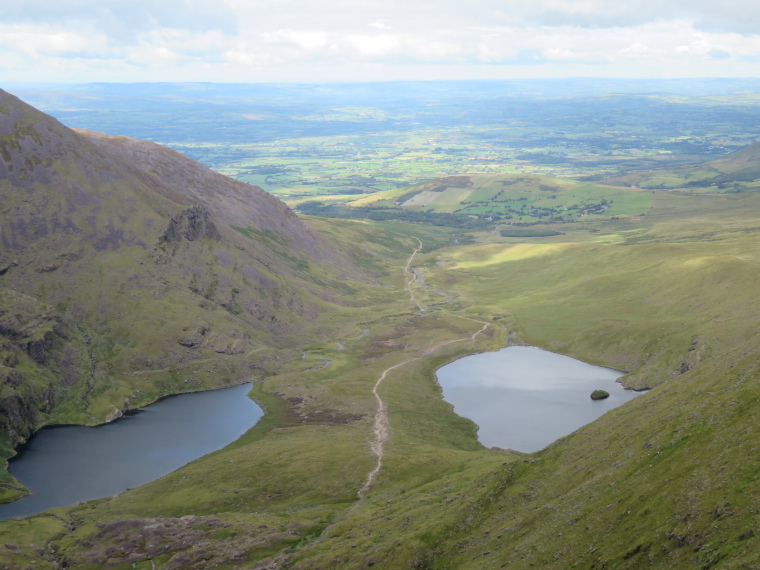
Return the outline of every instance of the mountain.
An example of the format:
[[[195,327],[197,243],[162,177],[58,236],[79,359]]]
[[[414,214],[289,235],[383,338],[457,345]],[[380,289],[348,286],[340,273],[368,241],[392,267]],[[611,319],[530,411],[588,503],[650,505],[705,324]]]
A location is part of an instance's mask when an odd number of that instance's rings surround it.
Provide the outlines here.
[[[165,394],[228,385],[269,373],[290,357],[288,353],[338,323],[347,308],[363,302],[352,283],[365,288],[371,280],[349,254],[306,226],[286,205],[257,187],[226,178],[165,147],[133,139],[71,129],[0,90],[0,429],[0,455],[5,457],[35,429],[46,423],[99,423]],[[329,314],[332,325],[319,324],[320,317]],[[7,476],[3,482],[16,489]]]

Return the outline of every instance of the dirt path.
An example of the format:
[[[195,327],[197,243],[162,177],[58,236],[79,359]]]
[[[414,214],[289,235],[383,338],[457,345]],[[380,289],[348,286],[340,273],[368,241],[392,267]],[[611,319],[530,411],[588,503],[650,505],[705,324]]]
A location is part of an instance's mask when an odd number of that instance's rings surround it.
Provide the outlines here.
[[[372,453],[377,457],[376,466],[370,471],[364,484],[357,494],[358,498],[362,499],[370,488],[381,468],[384,454],[384,446],[389,434],[390,427],[387,406],[377,391],[380,386],[390,372],[412,362],[425,358],[440,348],[455,343],[472,341],[488,327],[490,323],[446,312],[450,316],[482,324],[481,328],[470,336],[460,339],[452,339],[435,344],[426,350],[419,356],[410,358],[384,370],[373,387],[373,393],[377,401],[377,410],[375,416],[374,431],[374,440],[370,445]],[[412,253],[404,269],[406,275],[412,275],[412,279],[408,281],[406,288],[410,294],[410,299],[421,311],[425,311],[415,297],[412,286],[416,278],[415,274],[409,270],[415,255],[421,251],[423,246],[422,242],[416,238],[420,246]]]
[[[416,298],[413,291],[412,286],[417,279],[417,274],[409,270],[415,256],[423,249],[423,245],[419,238],[415,238],[418,242],[419,245],[410,256],[404,269],[405,276],[411,276],[411,278],[406,284],[405,288],[409,293],[410,297],[410,301],[416,305],[420,311],[425,311]]]
[[[379,394],[378,389],[389,373],[410,363],[426,357],[443,346],[460,342],[474,341],[491,323],[458,315],[444,311],[447,315],[482,324],[481,328],[468,337],[443,341],[432,346],[419,356],[408,359],[384,370],[373,387],[373,393],[377,401],[377,408],[374,426],[374,439],[370,445],[371,451],[378,458],[375,467],[368,473],[366,481],[357,494],[358,499],[363,499],[371,487],[382,466],[384,454],[384,446],[389,434],[390,427],[387,406]],[[404,288],[410,293],[410,299],[420,310],[424,311],[414,295],[412,286],[417,278],[410,270],[413,259],[423,249],[423,243],[416,237],[419,245],[412,253],[404,269],[405,276],[412,276]],[[267,565],[261,568],[274,570],[286,567],[291,555],[290,553],[281,553]],[[310,546],[314,546],[323,542],[329,535],[329,531],[337,521],[326,527],[315,541]],[[356,501],[339,520],[345,520],[360,505],[360,501]],[[359,339],[363,337],[369,330],[365,329]]]

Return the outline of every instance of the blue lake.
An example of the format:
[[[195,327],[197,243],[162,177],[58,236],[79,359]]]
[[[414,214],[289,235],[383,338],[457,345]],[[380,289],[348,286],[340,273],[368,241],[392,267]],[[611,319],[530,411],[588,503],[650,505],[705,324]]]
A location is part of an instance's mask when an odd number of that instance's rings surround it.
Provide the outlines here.
[[[0,520],[31,515],[55,507],[67,506],[88,500],[110,496],[149,482],[234,441],[253,426],[263,415],[261,408],[247,396],[251,383],[225,389],[172,396],[122,417],[111,423],[96,427],[64,426],[44,428],[34,435],[10,464],[9,472],[30,489],[31,494],[12,503],[0,505]]]

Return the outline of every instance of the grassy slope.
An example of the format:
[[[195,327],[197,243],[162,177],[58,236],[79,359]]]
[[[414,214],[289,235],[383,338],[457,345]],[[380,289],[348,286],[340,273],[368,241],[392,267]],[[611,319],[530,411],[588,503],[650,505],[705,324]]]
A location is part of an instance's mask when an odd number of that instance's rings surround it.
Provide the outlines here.
[[[421,471],[412,488],[399,481],[378,491],[347,520],[331,527],[331,539],[308,547],[296,558],[295,568],[360,567],[371,562],[389,567],[467,568],[532,567],[756,567],[759,561],[756,535],[760,474],[755,460],[758,447],[757,421],[760,335],[756,333],[759,200],[757,196],[694,198],[660,195],[653,216],[637,227],[597,227],[599,234],[576,234],[575,242],[485,244],[435,252],[423,271],[431,284],[462,293],[461,302],[478,307],[486,315],[500,315],[524,340],[606,365],[628,365],[634,370],[625,380],[637,386],[661,384],[653,390],[543,450],[522,458],[487,452],[465,454],[457,468],[426,482]]]
[[[387,272],[382,280],[394,295],[383,294],[371,308],[355,312],[338,337],[325,336],[307,356],[256,385],[256,396],[269,412],[264,420],[236,443],[155,482],[117,497],[0,525],[0,541],[17,547],[9,553],[14,562],[51,566],[64,558],[71,567],[151,567],[151,560],[166,568],[247,567],[365,567],[369,562],[380,567],[482,568],[509,567],[696,567],[757,565],[758,480],[757,461],[758,347],[756,286],[760,200],[755,196],[682,197],[658,194],[648,218],[570,226],[566,235],[528,240],[483,235],[480,244],[431,250],[446,245],[445,235],[423,227],[312,220],[313,226],[362,250],[362,242],[387,258],[383,269],[369,257],[366,266]],[[629,383],[658,387],[538,453],[518,457],[483,449],[475,439],[475,425],[453,414],[433,379],[433,370],[461,354],[503,346],[510,330],[532,343],[601,363],[630,367]],[[389,408],[391,431],[380,476],[365,500],[356,502],[356,492],[374,463],[369,447],[375,403],[370,390],[381,371],[442,341],[469,337],[479,326],[449,313],[459,313],[494,322],[478,341],[452,344],[389,375],[380,390]],[[440,307],[422,314],[412,311],[400,272],[415,241],[404,236],[419,235],[430,253],[416,260],[428,283],[459,295],[452,305],[442,305],[442,296],[431,289],[417,289],[422,305]],[[321,358],[333,360],[326,369],[306,371]],[[341,341],[348,349],[337,351],[330,341]]]
[[[459,249],[437,260],[430,270],[440,279],[444,289],[454,289],[489,312],[507,314],[523,340],[632,371],[623,383],[636,388],[652,387],[696,364],[698,359],[722,352],[752,335],[759,317],[753,284],[760,258],[756,239],[758,228],[752,228],[760,202],[757,195],[729,198],[695,199],[688,220],[679,219],[683,198],[661,194],[656,204],[659,215],[650,216],[649,226],[601,234],[590,241],[534,244],[490,245]],[[573,235],[551,238],[556,242]]]

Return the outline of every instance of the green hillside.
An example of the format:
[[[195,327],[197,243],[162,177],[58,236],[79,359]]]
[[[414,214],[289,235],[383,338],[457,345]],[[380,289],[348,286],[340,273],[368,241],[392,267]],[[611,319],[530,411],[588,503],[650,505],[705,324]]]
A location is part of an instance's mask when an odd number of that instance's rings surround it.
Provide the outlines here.
[[[607,183],[625,186],[634,186],[644,189],[665,189],[693,193],[735,193],[757,191],[760,187],[760,143],[756,143],[718,159],[706,162],[694,169],[653,171],[638,173],[606,180]]]
[[[613,568],[754,568],[760,563],[757,537],[760,472],[755,457],[760,439],[757,428],[760,391],[757,276],[760,265],[760,198],[756,194],[690,198],[660,193],[650,216],[636,223],[604,222],[592,238],[556,237],[553,243],[486,243],[440,250],[419,261],[427,284],[455,293],[474,318],[490,318],[525,342],[601,364],[630,370],[623,380],[626,385],[653,390],[543,450],[523,457],[487,451],[464,453],[443,470],[444,452],[426,461],[423,443],[410,445],[408,433],[418,433],[412,412],[420,406],[403,401],[414,373],[398,374],[389,387],[394,466],[415,456],[414,468],[387,475],[377,493],[329,530],[329,538],[295,554],[293,568],[364,567],[371,563],[386,567],[459,568],[600,567]],[[442,420],[429,430],[428,445],[446,429]],[[441,302],[440,296],[427,290],[426,303]]]

